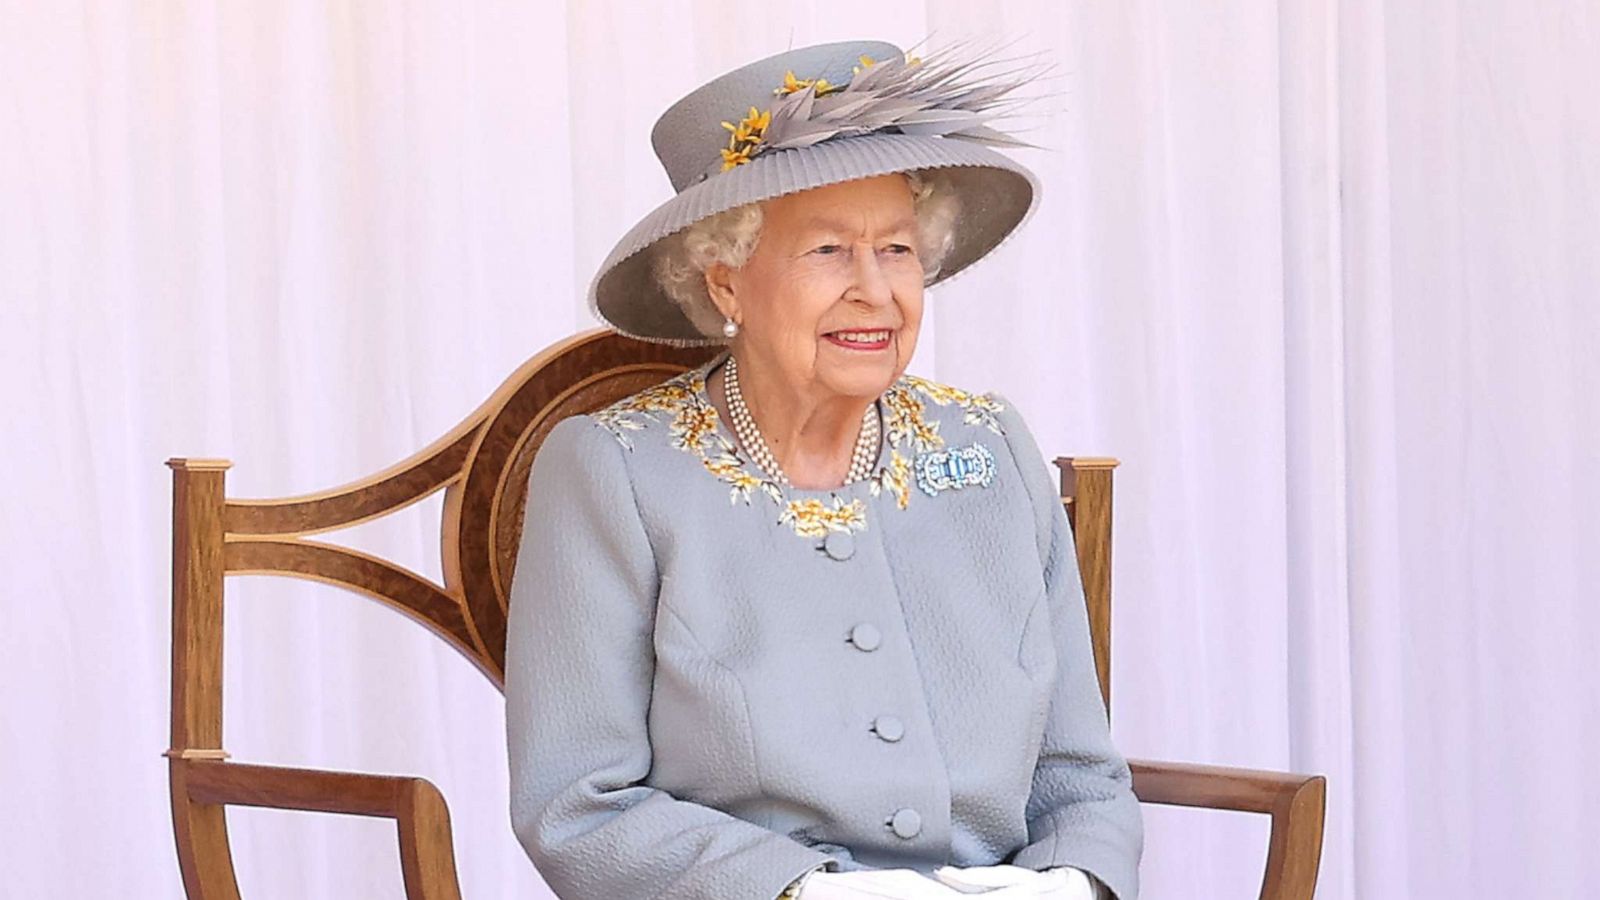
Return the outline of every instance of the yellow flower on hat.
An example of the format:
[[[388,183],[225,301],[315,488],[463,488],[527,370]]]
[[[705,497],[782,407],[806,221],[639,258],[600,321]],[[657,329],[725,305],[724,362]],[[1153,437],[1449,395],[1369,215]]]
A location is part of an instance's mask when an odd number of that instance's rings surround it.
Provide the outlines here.
[[[759,143],[765,130],[770,123],[771,115],[770,111],[758,111],[755,107],[751,107],[747,116],[737,124],[725,121],[720,124],[731,133],[728,149],[736,149],[739,143]]]
[[[829,83],[826,79],[820,78],[812,80],[797,79],[792,70],[786,72],[783,85],[773,90],[775,96],[785,96],[814,87],[816,96],[822,96],[839,91],[840,86]]]
[[[736,124],[725,121],[720,124],[730,132],[729,146],[722,150],[722,172],[748,162],[762,140],[766,129],[770,123],[772,112],[759,110],[752,106],[746,117]]]

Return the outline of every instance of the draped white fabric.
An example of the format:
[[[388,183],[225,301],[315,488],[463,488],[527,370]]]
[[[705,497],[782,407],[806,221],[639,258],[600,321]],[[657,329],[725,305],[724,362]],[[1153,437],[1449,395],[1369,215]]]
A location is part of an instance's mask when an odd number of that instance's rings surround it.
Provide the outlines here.
[[[165,796],[169,455],[231,457],[230,490],[241,497],[297,493],[348,481],[405,456],[452,426],[528,354],[592,322],[581,300],[591,270],[629,223],[669,194],[646,138],[657,113],[705,78],[782,47],[850,37],[1010,37],[1054,55],[1057,92],[1023,156],[1047,184],[1043,209],[996,257],[937,291],[916,370],[955,384],[1006,392],[1051,452],[1117,456],[1115,732],[1128,755],[1327,773],[1330,799],[1322,898],[1579,897],[1597,884],[1600,590],[1600,103],[1600,7],[1594,0],[1175,4],[1152,2],[620,3],[0,2],[0,378],[5,427],[0,535],[8,577],[0,636],[0,797],[7,897],[177,896],[179,888]],[[226,745],[236,759],[431,776],[451,799],[464,889],[469,897],[547,897],[508,829],[501,699],[481,675],[420,629],[370,602],[314,585],[243,578],[229,583]],[[249,897],[399,897],[393,829],[382,821],[245,811],[232,814],[235,859]],[[1266,826],[1254,817],[1148,808],[1147,897],[1253,897]],[[349,536],[436,577],[438,500]]]

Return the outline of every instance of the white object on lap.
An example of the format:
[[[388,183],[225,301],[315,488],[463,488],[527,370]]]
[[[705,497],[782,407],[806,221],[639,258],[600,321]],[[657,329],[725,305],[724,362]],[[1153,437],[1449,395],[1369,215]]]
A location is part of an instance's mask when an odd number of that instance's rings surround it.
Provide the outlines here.
[[[1103,896],[1087,873],[1072,867],[1064,866],[1038,871],[1008,864],[990,866],[961,867],[943,866],[934,870],[934,877],[956,889],[989,887],[993,888],[1020,887],[1027,891],[1026,895],[1041,900],[1096,900]]]
[[[808,875],[800,886],[799,900],[953,900],[974,894],[981,894],[987,900],[1035,900],[1044,896],[1033,885],[1021,884],[1006,886],[973,884],[959,887],[930,877],[908,868],[872,869],[843,872],[816,871]]]

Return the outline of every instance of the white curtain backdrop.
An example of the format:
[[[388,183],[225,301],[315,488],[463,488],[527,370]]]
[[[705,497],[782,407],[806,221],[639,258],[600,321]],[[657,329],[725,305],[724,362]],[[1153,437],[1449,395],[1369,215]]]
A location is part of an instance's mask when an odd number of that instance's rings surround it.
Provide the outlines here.
[[[166,793],[170,455],[231,457],[235,496],[281,496],[343,483],[396,461],[444,432],[538,348],[592,324],[581,299],[590,274],[616,237],[670,192],[646,138],[657,114],[706,78],[786,46],[857,37],[1010,38],[1058,62],[1049,109],[1023,156],[1047,185],[1040,214],[992,259],[936,292],[916,371],[1013,398],[1049,452],[1120,456],[1116,502],[1115,733],[1129,756],[1326,773],[1331,800],[1319,898],[1588,897],[1600,882],[1600,665],[1600,74],[1600,2],[1167,1],[679,2],[59,2],[0,1],[0,358],[3,592],[0,625],[0,895],[23,898],[178,897]],[[420,629],[366,600],[302,583],[240,578],[228,587],[226,744],[236,759],[429,776],[450,798],[467,897],[548,897],[508,828],[501,698],[473,669]],[[382,821],[240,810],[232,815],[235,857],[247,897],[401,897],[393,829]],[[1148,808],[1147,898],[1252,898],[1264,853],[1265,822],[1249,816]],[[348,537],[437,577],[436,501]]]

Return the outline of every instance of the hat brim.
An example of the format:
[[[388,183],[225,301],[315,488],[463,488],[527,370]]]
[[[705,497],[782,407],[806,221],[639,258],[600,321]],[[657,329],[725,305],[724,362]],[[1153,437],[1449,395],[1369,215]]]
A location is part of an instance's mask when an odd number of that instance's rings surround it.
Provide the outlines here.
[[[959,206],[951,247],[931,285],[947,280],[991,252],[1033,213],[1041,190],[1036,175],[1012,159],[977,143],[952,138],[878,133],[831,140],[801,149],[770,152],[690,186],[645,216],[614,247],[592,281],[588,298],[591,309],[620,332],[639,339],[682,346],[719,344],[723,340],[702,334],[653,277],[651,248],[658,242],[707,217],[747,204],[836,183],[900,172],[938,170],[958,197]]]

